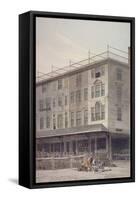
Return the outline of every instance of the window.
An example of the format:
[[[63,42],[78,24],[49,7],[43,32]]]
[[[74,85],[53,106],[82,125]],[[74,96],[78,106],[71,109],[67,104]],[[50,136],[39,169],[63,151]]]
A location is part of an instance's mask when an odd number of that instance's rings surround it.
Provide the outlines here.
[[[96,102],[95,107],[95,120],[100,120],[100,103],[98,102]]]
[[[88,140],[86,139],[84,140],[79,140],[78,143],[78,151],[81,152],[88,152]]]
[[[105,105],[101,105],[101,120],[105,119]]]
[[[46,99],[46,110],[50,110],[51,108],[51,98],[49,97],[47,98]]]
[[[101,76],[104,76],[105,74],[105,67],[103,65],[101,68]]]
[[[88,88],[84,88],[84,99],[85,101],[88,100]]]
[[[39,110],[42,111],[43,111],[43,100],[40,100],[39,103]]]
[[[40,129],[43,129],[44,127],[44,118],[42,117],[40,117]]]
[[[120,80],[121,82],[122,78],[122,70],[119,68],[117,68],[117,80]]]
[[[74,102],[74,92],[71,92],[70,99],[71,104],[75,103]]]
[[[50,116],[47,116],[46,119],[46,128],[50,128]]]
[[[57,106],[56,105],[56,100],[57,99],[53,98],[53,107]]]
[[[62,97],[60,97],[62,96],[58,97],[58,106],[62,106]]]
[[[105,94],[105,84],[101,84],[101,96],[104,96]]]
[[[42,86],[42,93],[46,92],[46,85],[44,83]]]
[[[56,91],[57,89],[57,82],[55,80],[52,85],[53,91]]]
[[[105,118],[105,105],[100,103],[101,102],[96,102],[95,107],[91,107],[91,121],[100,120],[104,120]]]
[[[60,152],[60,143],[55,143],[54,146],[55,152]]]
[[[68,81],[67,77],[64,81],[64,87],[67,88],[68,88]]]
[[[104,76],[105,72],[105,67],[103,65],[101,68],[101,76]]]
[[[58,117],[58,128],[63,128],[63,118],[62,114],[59,114]]]
[[[95,78],[94,77],[95,72],[93,68],[91,71],[91,78]]]
[[[74,125],[74,112],[71,112],[71,127],[75,126]]]
[[[56,121],[55,114],[53,114],[53,129],[56,129]]]
[[[76,103],[81,102],[81,91],[79,90],[77,91],[76,92]]]
[[[66,142],[66,150],[68,154],[70,150],[70,143],[68,142]]]
[[[66,111],[65,116],[65,128],[69,127],[68,126],[68,116]]]
[[[95,86],[95,97],[100,97],[100,84],[99,84]]]
[[[122,120],[122,111],[120,107],[118,107],[117,110],[117,120],[120,121]]]
[[[65,97],[65,105],[69,104],[68,103],[68,99],[66,95]]]
[[[88,110],[84,110],[84,125],[87,125],[88,123]]]
[[[106,138],[97,138],[97,150],[107,149],[106,148]]]
[[[96,72],[95,74],[95,78],[101,77],[100,76],[100,72]]]
[[[81,74],[79,72],[76,76],[76,86],[78,86],[76,87],[81,86]]]
[[[117,87],[117,100],[120,102],[122,98],[122,87],[123,86],[119,85]]]
[[[91,110],[91,121],[94,121],[95,120],[94,107],[92,107]]]
[[[43,149],[45,152],[49,152],[50,150],[50,145],[47,143],[43,143]]]
[[[92,86],[91,89],[91,98],[94,98],[94,86]]]
[[[58,89],[62,89],[62,79],[59,79],[58,82]]]
[[[78,111],[76,114],[76,126],[80,126],[81,124],[81,111]]]

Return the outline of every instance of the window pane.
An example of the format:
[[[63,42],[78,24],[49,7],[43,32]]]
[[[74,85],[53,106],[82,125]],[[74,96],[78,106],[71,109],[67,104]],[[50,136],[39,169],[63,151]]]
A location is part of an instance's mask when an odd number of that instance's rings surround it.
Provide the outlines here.
[[[62,79],[59,79],[58,82],[58,89],[62,89]]]
[[[39,103],[39,110],[42,111],[43,111],[43,106],[44,108],[43,104],[43,100],[40,100]]]
[[[100,85],[99,84],[95,86],[95,97],[100,97]]]
[[[66,95],[65,97],[65,104],[66,106],[68,102],[66,101],[68,100]]]
[[[58,117],[58,128],[63,128],[63,118],[62,114],[59,114]]]
[[[100,77],[100,72],[97,72],[95,75],[96,78]]]
[[[84,88],[84,100],[88,100],[88,88]]]
[[[76,92],[76,103],[81,102],[81,91],[79,90],[77,91]]]
[[[43,129],[44,127],[44,120],[42,116],[40,119],[40,129]]]
[[[74,102],[74,92],[71,92],[70,99],[71,104],[75,103]]]
[[[101,96],[104,96],[105,94],[105,84],[102,84],[101,87]]]
[[[76,125],[79,126],[81,125],[81,111],[78,111],[76,114]]]
[[[106,138],[97,138],[97,150],[104,149],[106,149]]]
[[[122,69],[119,69],[118,67],[117,72],[117,80],[122,80]]]
[[[60,97],[62,96],[58,97],[58,106],[62,106],[62,97]]]
[[[69,127],[68,126],[68,116],[66,111],[65,116],[65,128]]]
[[[122,98],[122,86],[120,85],[118,86],[117,87],[117,101],[119,101],[120,102]]]
[[[75,126],[74,125],[74,112],[71,112],[71,127]]]
[[[91,121],[94,121],[95,119],[94,111],[94,107],[92,107],[91,110]]]
[[[88,123],[88,110],[85,110],[84,113],[84,124],[87,125]]]
[[[81,86],[81,74],[79,72],[76,76],[76,86]]]
[[[117,109],[117,120],[120,121],[122,120],[122,111],[120,107],[118,108]]]
[[[46,110],[51,110],[51,98],[47,97],[49,98],[46,98]]]
[[[95,107],[95,118],[96,120],[100,120],[100,103],[98,102],[96,102]]]
[[[53,129],[56,129],[56,118],[54,113],[53,118]]]
[[[92,86],[91,89],[91,98],[94,98],[94,86]]]
[[[101,105],[101,118],[102,120],[105,119],[105,105]]]
[[[101,68],[101,75],[104,76],[105,72],[105,67],[103,65]]]
[[[50,116],[47,116],[46,119],[46,128],[50,128]]]

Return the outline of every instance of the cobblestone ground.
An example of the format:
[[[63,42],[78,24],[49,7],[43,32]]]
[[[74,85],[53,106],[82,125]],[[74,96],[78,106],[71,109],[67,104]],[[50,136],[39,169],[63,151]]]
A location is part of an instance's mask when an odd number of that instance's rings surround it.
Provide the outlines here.
[[[85,172],[79,171],[75,168],[71,169],[50,170],[37,170],[36,175],[36,181],[37,183],[44,182],[49,182],[64,181],[79,180],[96,179],[113,178],[125,177],[129,177],[130,175],[130,162],[128,161],[117,161],[113,163],[116,164],[116,167],[112,167],[108,168],[106,167],[104,172],[95,172],[89,171],[91,172]]]

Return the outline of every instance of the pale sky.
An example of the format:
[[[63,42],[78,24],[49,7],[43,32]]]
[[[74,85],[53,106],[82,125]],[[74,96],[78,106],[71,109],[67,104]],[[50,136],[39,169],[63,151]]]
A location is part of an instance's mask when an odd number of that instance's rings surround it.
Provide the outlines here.
[[[130,46],[130,23],[114,22],[109,22],[86,20],[80,20],[49,18],[37,17],[36,20],[36,70],[41,72],[46,73],[51,71],[51,66],[53,65],[59,67],[63,67],[69,64],[69,59],[75,62],[84,59],[88,58],[88,52],[90,48],[91,53],[97,54],[106,51],[108,44],[119,49],[126,51],[128,50],[128,46]]]

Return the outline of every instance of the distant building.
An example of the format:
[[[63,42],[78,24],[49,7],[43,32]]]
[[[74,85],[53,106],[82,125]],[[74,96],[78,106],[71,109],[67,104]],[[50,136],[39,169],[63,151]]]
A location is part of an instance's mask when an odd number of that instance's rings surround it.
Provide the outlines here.
[[[61,155],[73,154],[94,153],[102,152],[106,153],[111,160],[113,154],[129,149],[130,123],[130,68],[128,59],[121,61],[121,56],[117,55],[112,57],[109,54],[106,58],[101,55],[100,59],[96,61],[87,60],[87,64],[82,65],[71,70],[66,71],[62,74],[51,77],[37,82],[36,85],[36,147],[37,153],[44,152],[50,154],[58,153]]]

